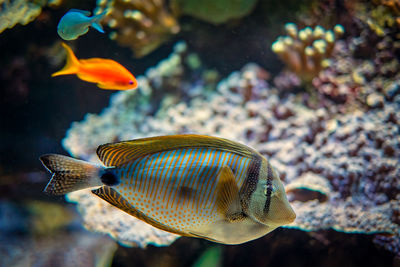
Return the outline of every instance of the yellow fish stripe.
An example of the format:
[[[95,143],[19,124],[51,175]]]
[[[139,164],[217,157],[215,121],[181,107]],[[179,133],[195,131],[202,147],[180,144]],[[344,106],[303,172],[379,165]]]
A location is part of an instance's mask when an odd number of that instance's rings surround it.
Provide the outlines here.
[[[221,167],[226,165],[237,173],[241,173],[245,176],[248,167],[246,164],[251,160],[233,153],[207,148],[192,148],[160,152],[137,160],[120,168],[127,183],[122,183],[115,188],[123,194],[132,205],[145,214],[149,216],[153,216],[162,223],[169,224],[176,220],[176,225],[180,225],[181,230],[187,225],[211,220],[216,216],[211,213],[215,210],[216,200],[216,188],[217,178]],[[239,188],[245,179],[245,177],[238,178],[235,176],[235,182]],[[183,221],[186,215],[195,219],[191,221]],[[138,190],[132,192],[131,188],[135,188]],[[176,213],[181,211],[184,209],[182,214]],[[133,185],[128,183],[133,180]]]

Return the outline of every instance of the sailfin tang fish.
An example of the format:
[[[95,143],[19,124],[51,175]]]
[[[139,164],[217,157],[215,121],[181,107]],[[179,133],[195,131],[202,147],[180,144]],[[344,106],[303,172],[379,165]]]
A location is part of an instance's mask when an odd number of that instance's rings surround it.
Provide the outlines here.
[[[71,9],[62,17],[57,27],[57,31],[60,37],[65,40],[74,40],[78,38],[78,37],[87,33],[89,29],[89,26],[91,26],[101,33],[104,33],[104,31],[100,23],[100,22],[105,16],[107,12],[104,12],[100,14],[90,17],[91,12],[82,10],[75,9]]]
[[[296,216],[287,199],[283,185],[277,173],[263,156],[250,147],[226,139],[199,135],[177,135],[146,138],[102,145],[98,147],[97,154],[104,166],[97,165],[63,156],[47,155],[41,157],[42,164],[54,175],[44,191],[58,195],[84,188],[99,187],[91,191],[101,198],[127,213],[163,230],[185,236],[198,237],[223,244],[238,244],[258,238],[280,226],[293,222]]]
[[[75,74],[82,80],[89,82],[96,83],[98,87],[103,89],[118,90],[122,90],[135,89],[137,86],[137,82],[135,78],[128,70],[118,63],[112,60],[99,58],[84,59],[78,60],[70,47],[64,43],[61,44],[65,49],[67,53],[67,57],[66,64],[63,69],[52,74],[52,77],[63,75]]]

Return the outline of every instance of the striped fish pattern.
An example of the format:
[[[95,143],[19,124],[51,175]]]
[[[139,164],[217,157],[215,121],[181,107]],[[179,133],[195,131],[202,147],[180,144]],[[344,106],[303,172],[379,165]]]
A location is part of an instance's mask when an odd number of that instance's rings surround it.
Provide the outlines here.
[[[58,155],[46,155],[41,157],[42,162],[54,175],[44,191],[54,194],[61,194],[91,186],[99,186],[92,192],[118,208],[158,228],[181,235],[204,238],[216,242],[230,244],[242,243],[262,236],[283,224],[294,220],[295,215],[288,202],[280,178],[265,158],[253,149],[238,143],[220,138],[196,135],[177,135],[146,138],[98,146],[97,153],[104,167]]]
[[[216,212],[216,184],[218,174],[222,166],[229,166],[235,175],[237,187],[241,187],[245,179],[251,159],[229,152],[206,148],[187,148],[189,149],[171,150],[153,154],[128,163],[121,167],[118,174],[121,178],[121,184],[114,188],[131,204],[149,216],[156,219],[161,223],[170,225],[180,231],[185,231],[194,226],[212,222],[219,219]]]

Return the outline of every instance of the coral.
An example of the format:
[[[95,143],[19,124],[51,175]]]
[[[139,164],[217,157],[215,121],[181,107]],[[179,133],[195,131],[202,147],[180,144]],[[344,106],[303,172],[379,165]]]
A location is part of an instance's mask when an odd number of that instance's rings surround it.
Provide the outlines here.
[[[40,15],[43,6],[49,5],[50,6],[56,6],[60,4],[62,0],[48,0],[40,1],[18,0],[0,0],[0,33],[9,28],[13,28],[16,24],[20,24],[25,25],[34,20],[38,16]]]
[[[336,25],[332,30],[326,30],[320,26],[316,26],[313,30],[311,27],[307,27],[299,31],[294,23],[288,23],[284,26],[288,36],[280,36],[272,45],[272,49],[286,65],[288,69],[298,75],[304,82],[310,82],[314,77],[318,75],[321,70],[329,66],[330,64],[329,58],[330,58],[334,49],[336,41],[344,32],[344,28],[340,25]]]
[[[398,0],[375,0],[374,2],[378,4],[381,4],[388,7],[395,15],[399,16],[400,14],[400,1]],[[395,19],[399,22],[399,18]]]
[[[372,31],[379,36],[383,37],[392,31],[398,31],[400,24],[400,2],[397,0],[375,0],[373,1],[359,4],[357,9],[356,16],[368,25]]]
[[[228,0],[205,0],[201,1],[193,0],[172,0],[171,5],[176,12],[183,15],[189,15],[195,17],[214,24],[220,24],[232,19],[237,19],[243,17],[247,15],[253,10],[257,3],[257,0],[238,0],[234,1]]]
[[[372,108],[382,107],[385,98],[392,98],[389,88],[391,88],[391,84],[400,78],[400,64],[397,55],[399,52],[399,41],[394,40],[389,35],[377,41],[370,51],[370,57],[363,59],[355,58],[353,55],[359,53],[360,47],[365,45],[368,37],[361,36],[356,38],[350,38],[347,44],[343,42],[337,43],[335,56],[331,60],[332,64],[326,69],[322,71],[312,82],[313,87],[326,99],[331,100],[337,104],[358,104],[359,108],[365,106]],[[320,100],[320,105],[324,102]]]
[[[113,31],[109,35],[111,39],[115,40],[121,45],[129,47],[133,50],[136,57],[141,57],[147,55],[163,43],[172,34],[178,33],[180,29],[175,15],[168,11],[167,4],[164,0],[112,0],[98,0],[97,5],[96,14],[107,10],[107,15],[104,20]]]
[[[265,79],[265,71],[254,64],[249,64],[240,71],[232,73],[229,77],[218,84],[215,92],[194,96],[188,102],[181,93],[181,101],[175,105],[156,104],[149,97],[147,102],[140,102],[141,107],[161,106],[156,113],[136,113],[138,102],[127,92],[117,94],[108,108],[99,115],[91,115],[82,122],[73,124],[63,144],[74,156],[90,158],[93,154],[97,144],[118,140],[177,133],[196,133],[223,137],[239,141],[251,146],[267,157],[279,172],[284,183],[288,184],[288,190],[298,218],[290,227],[311,231],[332,228],[338,231],[375,234],[377,242],[396,252],[399,248],[395,240],[399,238],[400,221],[399,214],[396,210],[400,203],[400,187],[398,181],[400,173],[400,138],[398,134],[400,119],[398,112],[400,105],[400,99],[398,85],[391,85],[391,98],[385,98],[380,108],[354,111],[346,114],[338,114],[336,106],[325,106],[318,109],[310,109],[297,101],[294,95],[279,96],[277,90],[269,86]],[[83,200],[79,200],[80,210],[84,213],[94,205],[84,205]],[[176,90],[188,90],[182,86]],[[143,82],[152,79],[143,77]],[[180,69],[178,63],[175,68]],[[198,83],[191,86],[198,87]]]
[[[314,173],[305,173],[292,182],[286,185],[286,191],[288,198],[291,202],[296,201],[307,202],[307,201],[316,199],[320,202],[325,202],[330,198],[332,191],[331,187],[328,181],[323,177]]]

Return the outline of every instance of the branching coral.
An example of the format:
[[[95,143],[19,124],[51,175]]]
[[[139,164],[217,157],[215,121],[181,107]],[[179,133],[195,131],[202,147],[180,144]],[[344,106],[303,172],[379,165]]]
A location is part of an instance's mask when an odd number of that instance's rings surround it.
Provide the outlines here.
[[[329,58],[331,57],[336,41],[344,32],[344,28],[340,25],[336,25],[333,30],[326,30],[320,26],[316,26],[313,30],[311,27],[307,27],[299,31],[294,23],[286,23],[285,28],[288,35],[279,37],[272,45],[272,49],[280,58],[292,72],[296,73],[303,81],[308,82],[312,80],[323,69],[330,65]]]
[[[130,47],[134,52],[136,57],[141,57],[151,52],[161,44],[172,34],[176,34],[180,29],[176,18],[172,13],[168,11],[166,1],[160,0],[98,0],[97,4],[98,6],[95,13],[99,13],[105,10],[108,12],[104,21],[114,30],[110,34],[110,38],[117,41],[121,45]]]
[[[0,0],[0,33],[4,31],[5,29],[14,27],[17,23],[25,25],[32,21],[38,16],[40,15],[43,6],[48,5],[54,6],[60,4],[61,0],[48,0],[40,1],[18,0]]]

